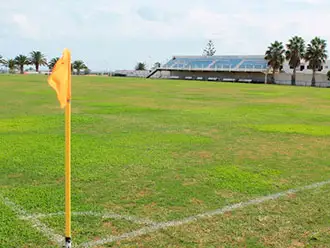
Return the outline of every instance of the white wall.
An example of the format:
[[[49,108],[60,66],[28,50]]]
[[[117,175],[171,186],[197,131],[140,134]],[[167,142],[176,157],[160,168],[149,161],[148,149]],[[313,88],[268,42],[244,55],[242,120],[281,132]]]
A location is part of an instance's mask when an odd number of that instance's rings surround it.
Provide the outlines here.
[[[306,74],[312,74],[312,70],[308,69],[307,70],[308,63],[304,62],[303,62],[300,64],[305,66],[303,67],[306,68],[302,71],[300,71],[300,67],[301,66],[297,67],[297,72],[298,72]],[[322,71],[318,71],[318,73],[323,74],[327,74],[327,73],[330,69],[330,60],[328,60],[323,66],[323,67]],[[288,63],[286,61],[283,66],[283,68],[284,72],[288,73],[292,73],[293,71],[293,69],[290,69],[290,67]]]
[[[297,72],[296,77],[296,85],[301,86],[311,86],[312,74],[308,73]],[[276,84],[280,84],[289,85],[291,84],[291,80],[292,74],[290,73],[278,73],[280,74],[275,74],[275,78]],[[330,86],[330,81],[327,80],[327,75],[320,72],[318,72],[315,77],[316,81],[316,86],[319,87],[326,87]]]

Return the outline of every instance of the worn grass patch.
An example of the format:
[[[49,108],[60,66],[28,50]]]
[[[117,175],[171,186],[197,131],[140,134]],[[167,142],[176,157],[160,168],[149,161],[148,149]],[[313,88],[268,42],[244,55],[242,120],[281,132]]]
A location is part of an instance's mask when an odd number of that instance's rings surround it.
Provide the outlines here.
[[[162,230],[156,233],[146,235],[127,241],[120,241],[110,247],[130,247],[134,246],[143,247],[168,247],[169,244],[176,244],[173,246],[182,247],[245,247],[253,248],[257,247],[264,248],[269,247],[284,248],[313,247],[324,248],[329,247],[330,239],[330,211],[328,207],[330,186],[324,186],[322,188],[290,195],[276,200],[267,202],[256,206],[252,206],[239,210],[225,213],[226,214],[203,220],[189,224]]]
[[[119,220],[108,218],[103,218],[99,216],[72,216],[72,235],[81,242],[96,241],[111,235],[113,236],[120,235],[127,232],[143,227],[145,225],[138,224],[123,220]],[[50,227],[54,229],[56,233],[61,233],[63,228],[62,226],[65,221],[64,216],[58,216],[47,218],[43,218],[42,221]],[[94,230],[91,232],[86,232],[86,230]]]

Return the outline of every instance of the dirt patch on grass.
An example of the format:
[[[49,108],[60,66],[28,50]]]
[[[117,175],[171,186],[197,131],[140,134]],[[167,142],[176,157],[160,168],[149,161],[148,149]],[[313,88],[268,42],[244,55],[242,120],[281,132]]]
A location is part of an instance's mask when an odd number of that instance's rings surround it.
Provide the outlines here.
[[[56,181],[57,184],[62,184],[64,182],[65,178],[66,177],[59,177],[61,178],[57,178]]]
[[[219,88],[212,87],[206,88],[208,87],[201,87],[199,88],[186,88],[181,91],[184,93],[212,93],[212,95],[217,96],[226,95],[226,93],[235,94],[239,94],[239,89],[231,88],[227,88],[223,87]]]
[[[297,240],[293,240],[291,243],[291,246],[289,246],[293,248],[300,247],[305,247],[305,244]]]
[[[290,199],[294,199],[298,196],[296,194],[292,193],[293,194],[289,194],[288,197]]]
[[[137,195],[137,198],[143,198],[149,196],[153,195],[152,194],[152,192],[150,190],[146,189],[144,190],[139,191],[136,195]]]
[[[216,190],[215,193],[217,195],[223,198],[227,199],[236,197],[240,194],[239,193],[231,191],[232,190],[221,189],[220,190]]]
[[[189,201],[193,204],[198,205],[202,205],[204,202],[203,201],[196,198],[193,198]]]
[[[118,235],[121,233],[117,230],[116,225],[115,227],[111,221],[105,221],[102,223],[102,227],[107,229],[112,235]]]
[[[197,182],[197,180],[195,179],[189,179],[185,178],[182,180],[184,180],[182,184],[184,186],[191,186],[196,184]]]
[[[279,139],[276,137],[264,137],[260,136],[256,139],[251,140],[250,137],[241,137],[237,144],[234,144],[232,148],[232,153],[240,160],[248,159],[251,160],[261,160],[269,158],[275,156],[273,155],[284,157],[291,159],[295,157],[300,157],[305,156],[309,158],[312,157],[319,156],[320,152],[326,148],[330,146],[330,141],[327,137],[321,136],[303,136],[291,134],[289,139]]]
[[[174,158],[189,159],[190,163],[188,164],[191,166],[198,164],[203,164],[207,161],[211,161],[214,155],[215,154],[209,151],[189,151],[180,154],[178,153],[172,153]]]
[[[284,97],[282,98],[271,98],[267,99],[257,98],[250,99],[249,102],[260,103],[271,103],[284,104],[297,105],[306,104],[310,104],[311,101],[314,101],[314,99],[302,98],[298,98]]]
[[[201,152],[197,152],[198,156],[203,159],[207,159],[212,158],[213,154],[211,152],[207,151],[199,151]]]
[[[148,210],[148,211],[152,209],[156,209],[154,208],[157,207],[157,203],[156,202],[152,202],[148,204],[146,204],[144,205],[144,209]]]
[[[23,174],[21,173],[16,173],[14,174],[8,174],[8,178],[19,178],[23,176]]]
[[[248,146],[244,149],[236,149],[233,151],[235,154],[237,159],[242,160],[246,159],[253,160],[261,160],[265,158],[270,158],[268,157],[275,155],[273,154],[278,154],[282,156],[286,156],[288,157],[292,156],[296,153],[296,149],[298,149],[294,146],[288,147],[289,146],[285,143],[279,142],[275,142],[267,140],[263,143],[255,144]]]

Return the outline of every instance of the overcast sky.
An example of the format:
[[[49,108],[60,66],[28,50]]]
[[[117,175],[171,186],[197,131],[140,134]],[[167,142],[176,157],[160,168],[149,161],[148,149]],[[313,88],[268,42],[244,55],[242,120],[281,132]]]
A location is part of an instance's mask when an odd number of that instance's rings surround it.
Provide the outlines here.
[[[73,59],[83,59],[92,70],[111,69],[132,69],[137,61],[145,61],[148,65],[157,61],[164,62],[173,55],[200,55],[208,39],[214,40],[218,55],[227,54],[264,54],[265,48],[276,39],[286,42],[292,35],[300,35],[308,41],[316,35],[330,41],[330,0],[322,0],[217,0],[115,0],[0,0],[2,3],[0,9],[0,54],[7,58],[11,58],[19,54],[27,54],[33,50],[40,50],[49,58],[61,55],[63,48],[68,47],[72,52]]]

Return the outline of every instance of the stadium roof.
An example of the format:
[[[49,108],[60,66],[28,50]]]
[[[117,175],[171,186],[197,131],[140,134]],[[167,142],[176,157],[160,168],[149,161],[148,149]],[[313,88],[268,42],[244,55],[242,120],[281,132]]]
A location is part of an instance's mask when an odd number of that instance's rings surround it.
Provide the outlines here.
[[[172,59],[162,66],[162,68],[172,70],[200,70],[219,71],[217,70],[226,71],[259,71],[259,72],[267,70],[268,66],[266,61],[263,55],[234,55],[212,56],[183,56],[173,56]]]
[[[264,59],[264,55],[219,55],[209,56],[191,55],[175,55],[171,57],[174,58],[186,58],[203,59],[207,58],[209,59],[213,59],[230,58],[245,58],[243,59],[253,58]]]

